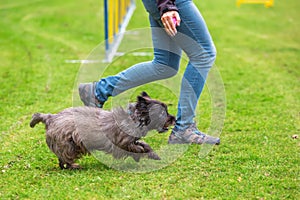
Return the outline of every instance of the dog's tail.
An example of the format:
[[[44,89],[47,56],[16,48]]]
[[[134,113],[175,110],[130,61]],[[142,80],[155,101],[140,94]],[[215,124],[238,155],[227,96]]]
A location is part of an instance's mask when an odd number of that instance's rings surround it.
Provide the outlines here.
[[[45,124],[50,115],[48,114],[38,113],[36,113],[32,115],[32,118],[30,122],[30,127],[32,128],[36,127],[34,126],[40,122],[44,123]]]

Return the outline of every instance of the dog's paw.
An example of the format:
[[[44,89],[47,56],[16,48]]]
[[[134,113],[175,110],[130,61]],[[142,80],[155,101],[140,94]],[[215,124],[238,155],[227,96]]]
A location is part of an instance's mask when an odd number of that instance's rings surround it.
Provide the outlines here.
[[[126,149],[130,152],[137,153],[144,153],[145,151],[143,146],[135,144],[131,144],[133,145],[129,145],[127,148],[129,149]]]
[[[150,159],[157,160],[161,160],[161,159],[157,154],[152,151],[153,152],[149,152],[148,155],[149,160]]]
[[[151,147],[146,143],[142,141],[136,141],[136,145],[141,146],[144,150],[145,154],[146,153],[153,151]]]
[[[63,169],[74,170],[78,170],[83,168],[78,164],[74,163],[72,164],[60,164],[60,168]]]

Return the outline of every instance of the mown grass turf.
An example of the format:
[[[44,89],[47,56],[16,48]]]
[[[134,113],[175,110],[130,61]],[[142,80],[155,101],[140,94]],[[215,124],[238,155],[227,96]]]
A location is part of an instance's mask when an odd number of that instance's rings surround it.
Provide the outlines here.
[[[299,199],[299,148],[299,139],[292,140],[291,136],[300,132],[299,58],[300,54],[300,26],[298,10],[300,2],[296,0],[275,1],[275,7],[267,9],[260,5],[246,5],[236,8],[234,1],[195,1],[206,20],[218,50],[216,65],[222,76],[226,91],[226,119],[221,137],[223,144],[215,147],[204,159],[198,156],[201,147],[193,145],[179,159],[162,169],[146,173],[132,173],[120,171],[107,167],[91,156],[83,158],[79,162],[85,169],[77,171],[60,170],[55,155],[51,153],[45,143],[43,125],[32,130],[28,125],[32,114],[37,111],[54,113],[73,105],[73,88],[80,65],[65,63],[70,59],[85,59],[91,50],[103,40],[103,3],[99,1],[37,1],[13,1],[3,0],[0,6],[0,60],[0,128],[1,132],[0,181],[0,199],[189,199]],[[207,130],[210,125],[211,110],[210,94],[206,87],[202,95],[196,119],[201,130]],[[131,30],[148,27],[147,15],[142,6],[141,1],[137,1],[137,9],[128,27]],[[168,103],[170,111],[175,115],[176,109],[176,100],[173,95],[160,92],[158,87],[144,86],[151,95]],[[129,55],[121,58],[121,62],[109,68],[113,74],[139,61],[149,60],[152,56],[136,57]],[[168,134],[148,138],[155,148],[167,142]],[[182,62],[181,72],[185,69]]]

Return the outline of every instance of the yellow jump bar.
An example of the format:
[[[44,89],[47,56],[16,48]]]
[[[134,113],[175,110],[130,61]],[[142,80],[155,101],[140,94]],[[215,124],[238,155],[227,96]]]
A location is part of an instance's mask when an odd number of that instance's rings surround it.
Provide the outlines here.
[[[274,4],[274,0],[237,0],[237,2],[236,3],[238,7],[242,4],[264,4],[266,8],[267,7],[268,8],[273,6]]]

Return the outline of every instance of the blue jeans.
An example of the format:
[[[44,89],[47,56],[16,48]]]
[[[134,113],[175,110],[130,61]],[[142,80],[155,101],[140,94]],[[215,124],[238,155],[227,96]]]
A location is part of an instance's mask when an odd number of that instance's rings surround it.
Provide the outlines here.
[[[105,102],[109,96],[115,96],[129,89],[140,85],[158,80],[165,79],[174,76],[178,72],[182,50],[187,54],[189,61],[187,65],[182,79],[178,107],[177,118],[175,128],[177,130],[184,130],[194,123],[195,111],[200,95],[204,86],[207,75],[215,60],[216,54],[216,50],[205,22],[198,9],[191,0],[176,0],[176,6],[178,7],[181,20],[180,26],[176,28],[178,32],[175,37],[169,37],[162,27],[160,16],[155,0],[143,0],[144,5],[149,14],[149,18],[151,26],[152,36],[154,51],[154,59],[149,62],[139,63],[125,70],[114,76],[103,78],[96,84],[96,88],[95,95],[100,101]]]

